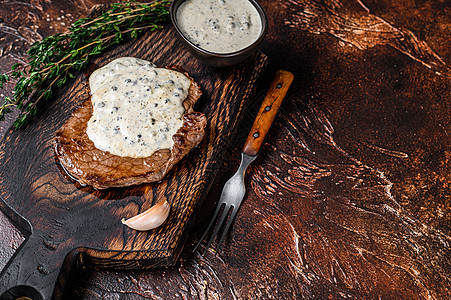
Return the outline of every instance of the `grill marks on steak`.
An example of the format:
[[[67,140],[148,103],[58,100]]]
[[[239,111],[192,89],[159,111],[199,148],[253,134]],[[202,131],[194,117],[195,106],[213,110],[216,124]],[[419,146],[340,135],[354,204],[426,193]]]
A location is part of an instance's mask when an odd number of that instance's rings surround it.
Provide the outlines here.
[[[206,118],[204,114],[193,111],[193,107],[202,94],[199,85],[189,76],[185,73],[191,81],[188,96],[183,102],[185,110],[183,117],[183,124],[173,136],[173,147],[169,149],[161,149],[155,152],[151,156],[140,158],[122,157],[97,149],[86,133],[87,124],[92,115],[92,104],[90,99],[86,100],[81,106],[74,111],[71,116],[56,133],[54,145],[55,153],[65,170],[83,185],[90,185],[97,189],[104,189],[112,187],[120,187],[158,181],[162,179],[174,165],[184,157],[190,150],[198,145],[205,135]]]

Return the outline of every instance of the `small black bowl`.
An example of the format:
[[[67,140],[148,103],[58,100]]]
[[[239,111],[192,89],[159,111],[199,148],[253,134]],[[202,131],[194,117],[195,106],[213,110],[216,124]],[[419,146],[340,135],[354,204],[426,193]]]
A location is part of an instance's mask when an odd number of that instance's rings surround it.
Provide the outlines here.
[[[261,19],[262,25],[262,29],[259,38],[253,43],[247,47],[238,51],[230,53],[216,53],[208,51],[198,47],[183,35],[177,24],[176,14],[178,7],[186,0],[174,0],[170,9],[170,16],[172,23],[175,28],[178,35],[189,51],[204,64],[213,67],[227,67],[232,66],[242,61],[252,54],[263,40],[268,30],[268,21],[266,13],[257,1],[253,0],[248,0],[257,10]]]

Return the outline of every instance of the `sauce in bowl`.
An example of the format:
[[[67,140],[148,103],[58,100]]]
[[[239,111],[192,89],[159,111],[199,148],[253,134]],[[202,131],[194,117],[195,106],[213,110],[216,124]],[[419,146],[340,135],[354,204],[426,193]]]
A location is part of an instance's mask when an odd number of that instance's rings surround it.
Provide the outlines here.
[[[262,21],[260,15],[257,10],[251,2],[247,0],[186,0],[178,7],[176,15],[177,23],[180,30],[185,37],[198,47],[207,51],[221,54],[237,52],[253,44],[262,35]]]

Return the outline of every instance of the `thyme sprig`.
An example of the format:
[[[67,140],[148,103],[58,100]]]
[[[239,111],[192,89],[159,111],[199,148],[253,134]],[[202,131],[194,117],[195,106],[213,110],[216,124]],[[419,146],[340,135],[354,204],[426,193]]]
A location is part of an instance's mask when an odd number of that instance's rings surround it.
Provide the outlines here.
[[[76,72],[86,68],[91,58],[102,53],[112,45],[116,45],[130,38],[135,38],[145,30],[156,30],[168,20],[170,0],[157,0],[151,3],[141,4],[130,2],[112,4],[110,8],[99,16],[94,18],[89,17],[80,19],[72,25],[66,33],[59,33],[45,38],[32,44],[28,52],[28,64],[15,63],[9,72],[0,75],[0,89],[2,89],[5,83],[16,81],[12,96],[5,96],[0,107],[0,121],[5,120],[5,115],[12,112],[14,105],[22,112],[13,124],[15,128],[22,128],[37,111],[38,102],[51,99],[55,89],[64,85],[69,80],[76,77]]]

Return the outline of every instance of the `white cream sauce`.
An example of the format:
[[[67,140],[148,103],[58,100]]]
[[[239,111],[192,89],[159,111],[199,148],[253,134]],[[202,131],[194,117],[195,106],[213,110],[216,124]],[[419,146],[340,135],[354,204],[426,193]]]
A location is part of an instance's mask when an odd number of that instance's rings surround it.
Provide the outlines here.
[[[259,38],[262,28],[262,24],[260,16],[253,4],[246,0],[187,0],[182,3],[177,10],[176,15],[177,24],[184,36],[197,46],[205,50],[216,53],[229,53],[238,51],[245,48],[250,45]]]
[[[92,116],[87,125],[87,135],[98,149],[109,152],[115,155],[126,157],[146,157],[160,149],[171,148],[173,144],[172,137],[182,125],[182,117],[184,113],[183,100],[187,97],[190,84],[190,79],[180,72],[156,67],[151,62],[131,57],[124,57],[114,60],[105,66],[93,72],[89,79],[93,109]]]

